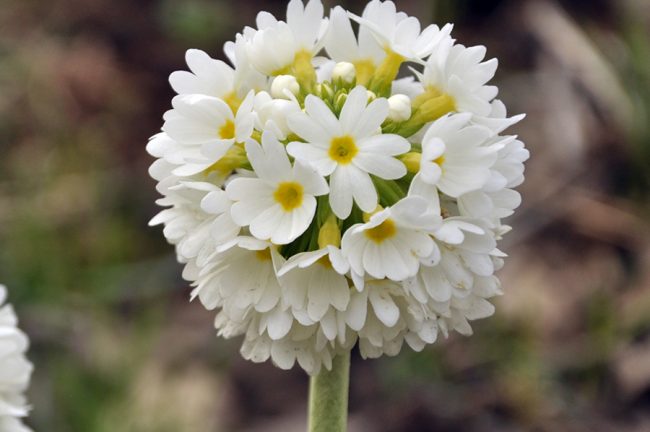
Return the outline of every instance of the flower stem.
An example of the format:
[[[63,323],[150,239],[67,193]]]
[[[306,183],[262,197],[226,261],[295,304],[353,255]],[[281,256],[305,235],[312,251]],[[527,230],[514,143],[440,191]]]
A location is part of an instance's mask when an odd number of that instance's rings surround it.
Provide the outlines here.
[[[309,432],[346,432],[347,427],[348,394],[349,384],[350,352],[346,351],[337,355],[332,362],[332,371],[324,369],[317,375],[310,378],[309,405]]]

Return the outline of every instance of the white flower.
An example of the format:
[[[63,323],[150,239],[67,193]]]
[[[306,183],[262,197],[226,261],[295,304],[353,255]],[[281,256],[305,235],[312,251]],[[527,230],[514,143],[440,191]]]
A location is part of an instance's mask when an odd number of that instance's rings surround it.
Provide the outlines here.
[[[473,115],[472,122],[489,128],[495,135],[500,133],[509,127],[517,123],[525,118],[525,114],[521,114],[510,117],[507,117],[507,110],[504,104],[501,100],[495,99],[490,103],[490,113],[486,116]]]
[[[420,302],[427,305],[431,312],[438,316],[440,328],[446,333],[451,328],[463,334],[472,334],[468,321],[488,317],[494,312],[494,308],[486,299],[501,294],[499,283],[492,275],[496,267],[495,260],[502,255],[495,247],[496,243],[492,234],[478,226],[464,222],[456,227],[462,227],[463,231],[452,228],[460,235],[451,237],[452,243],[440,242],[441,257],[439,263],[433,266],[422,266],[417,276],[404,281],[404,288]]]
[[[277,269],[285,262],[270,243],[249,237],[240,237],[221,248],[216,258],[203,268],[199,277],[196,282],[197,286],[193,293],[193,297],[198,296],[203,304],[210,310],[221,306],[225,314],[232,320],[243,323],[250,319],[251,312],[256,311],[264,314],[274,309],[281,302],[281,287],[275,275]]]
[[[181,145],[175,147],[176,157],[184,164],[173,172],[181,176],[194,175],[206,169],[223,157],[235,143],[243,143],[252,134],[255,119],[251,111],[253,106],[254,98],[254,92],[250,92],[235,114],[223,100],[215,97],[200,95],[183,95],[177,96],[171,101],[174,109],[167,112],[164,117],[165,121],[162,129],[175,141]]]
[[[229,183],[226,189],[229,198],[235,201],[231,210],[233,220],[241,226],[249,226],[251,234],[260,239],[267,239],[276,244],[287,244],[294,240],[306,230],[312,221],[316,207],[316,197],[328,193],[327,183],[311,168],[297,161],[292,167],[283,146],[272,133],[268,132],[262,136],[262,146],[251,140],[246,143],[246,150],[252,166],[259,178],[236,178]]]
[[[354,33],[350,20],[346,11],[341,6],[337,6],[331,10],[329,28],[325,38],[325,49],[332,59],[338,62],[347,62],[351,63],[355,66],[357,74],[371,73],[374,68],[378,66],[386,55],[385,51],[374,38],[368,28],[362,26],[359,30],[358,40]]]
[[[149,222],[151,226],[162,224],[166,225],[163,232],[168,241],[173,244],[177,245],[177,252],[185,262],[196,258],[199,264],[205,263],[218,247],[235,239],[240,232],[240,228],[232,219],[230,215],[231,202],[224,191],[211,183],[201,182],[182,182],[171,189],[166,197],[157,201],[158,205],[171,207],[163,210]]]
[[[428,56],[439,43],[448,38],[453,26],[447,24],[441,29],[436,25],[429,25],[423,31],[418,19],[396,11],[395,4],[391,1],[372,0],[366,7],[361,17],[350,14],[360,25],[370,30],[380,46],[397,54],[409,60],[419,60]]]
[[[502,221],[518,207],[522,197],[513,189],[522,183],[528,152],[516,136],[503,133],[524,115],[508,116],[504,103],[495,99],[498,88],[488,85],[497,68],[497,60],[484,61],[486,48],[457,45],[450,35],[451,25],[422,27],[417,19],[398,11],[392,1],[371,0],[360,18],[336,6],[325,19],[321,0],[290,0],[285,23],[264,11],[257,15],[257,29],[246,27],[223,47],[232,67],[198,50],[187,50],[188,71],[173,72],[169,81],[178,94],[172,101],[173,109],[165,113],[162,131],[151,138],[146,149],[156,160],[148,170],[163,198],[157,202],[164,208],[150,223],[164,225],[163,234],[175,247],[178,261],[184,264],[182,276],[196,287],[191,295],[216,314],[214,326],[222,337],[244,336],[240,354],[254,362],[270,361],[286,370],[297,364],[311,375],[332,367],[332,358],[358,345],[364,359],[397,354],[405,344],[417,351],[454,331],[468,336],[472,331],[470,321],[492,315],[494,308],[488,299],[502,293],[495,272],[502,266],[504,256],[496,244],[511,228]],[[403,67],[404,62],[418,63],[417,69]]]
[[[484,127],[476,125],[467,125],[471,117],[468,113],[442,117],[431,125],[424,136],[422,144],[422,155],[418,177],[423,182],[435,186],[445,194],[454,197],[483,187],[490,177],[490,168],[496,160],[498,151],[500,147],[496,145],[488,146],[483,145],[491,138],[492,134],[490,130]]]
[[[185,71],[175,71],[170,75],[169,80],[172,87],[179,95],[186,94],[201,94],[225,99],[234,98],[234,70],[228,65],[220,60],[213,59],[203,51],[195,49],[191,49],[186,52],[186,60],[191,72]]]
[[[332,71],[332,79],[337,80],[337,79],[341,80],[345,83],[352,83],[356,76],[356,70],[354,64],[347,62],[340,62],[336,63]]]
[[[409,97],[403,94],[395,94],[389,98],[388,97],[389,111],[388,118],[394,121],[398,122],[408,120],[411,116],[411,101]]]
[[[285,99],[291,99],[291,97],[297,95],[300,90],[300,86],[297,80],[294,76],[290,75],[280,75],[275,77],[272,83],[271,88],[271,93],[274,98]]]
[[[349,280],[344,276],[349,270],[349,265],[342,255],[340,250],[331,246],[316,251],[300,253],[290,258],[280,270],[278,274],[286,288],[286,300],[298,318],[305,315],[314,323],[320,322],[329,310],[333,308],[339,311],[346,311],[350,297]]]
[[[441,221],[440,215],[430,211],[429,205],[426,200],[419,197],[409,197],[400,201],[393,206],[385,209],[373,215],[367,223],[354,225],[347,230],[342,240],[342,248],[344,256],[349,260],[353,270],[360,275],[367,273],[374,278],[379,279],[387,278],[397,281],[403,280],[416,274],[419,268],[420,261],[429,258],[435,253],[434,249],[435,245],[429,233],[436,229]]]
[[[250,32],[248,36],[247,53],[254,67],[261,72],[267,75],[277,75],[291,64],[298,53],[305,53],[310,56],[316,53],[321,47],[320,42],[327,28],[327,20],[323,20],[323,7],[320,0],[310,0],[305,7],[301,0],[290,0],[287,10],[287,22],[279,21],[270,14],[265,12],[258,14],[257,20],[258,30]]]
[[[371,212],[376,208],[378,200],[377,194],[369,173],[384,179],[396,179],[406,175],[406,167],[393,156],[407,152],[411,145],[401,136],[380,133],[380,126],[388,115],[388,102],[384,99],[377,99],[366,106],[367,102],[367,90],[362,87],[357,87],[350,92],[338,118],[319,98],[309,95],[305,102],[306,113],[296,113],[289,118],[289,127],[306,142],[290,142],[287,148],[288,153],[298,160],[308,163],[324,176],[330,176],[330,204],[335,214],[340,218],[345,219],[351,212],[353,201],[365,212]]]
[[[328,343],[322,332],[317,325],[304,326],[299,323],[294,323],[291,332],[280,339],[274,340],[266,334],[259,334],[255,332],[250,332],[246,334],[241,350],[242,355],[247,359],[257,363],[266,361],[270,358],[277,367],[288,371],[297,363],[310,375],[317,375],[322,368],[331,369],[332,365],[332,359],[338,351]]]
[[[33,368],[32,364],[26,359],[25,354],[29,344],[27,336],[17,328],[17,319],[11,305],[6,305],[7,289],[0,284],[0,430],[8,432],[23,432],[30,431],[17,419],[28,415],[29,408],[23,395],[28,386]]]
[[[261,130],[267,129],[272,131],[278,139],[285,140],[291,132],[287,124],[287,118],[293,114],[301,111],[300,105],[295,100],[279,99],[272,98],[270,94],[266,92],[261,92],[256,94],[254,104],[254,111],[256,114],[256,129]]]
[[[224,52],[235,68],[234,77],[234,86],[237,97],[244,98],[250,89],[257,91],[267,90],[268,77],[254,68],[247,53],[247,39],[241,34],[237,34],[235,41],[229,41],[224,44]]]
[[[483,61],[487,49],[483,46],[466,47],[459,44],[454,45],[453,40],[447,39],[440,44],[429,58],[421,77],[421,82],[426,90],[445,93],[453,98],[457,110],[463,112],[469,112],[482,116],[487,116],[491,111],[490,101],[495,98],[498,92],[497,87],[485,85],[494,76],[498,63],[495,58],[488,61]]]

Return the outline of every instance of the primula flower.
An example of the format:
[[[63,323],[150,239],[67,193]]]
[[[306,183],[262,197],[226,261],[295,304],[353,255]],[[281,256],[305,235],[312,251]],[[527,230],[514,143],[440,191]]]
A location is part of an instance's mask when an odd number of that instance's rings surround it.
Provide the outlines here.
[[[309,95],[305,101],[305,113],[296,113],[289,118],[289,127],[306,142],[293,141],[287,147],[287,151],[294,157],[311,165],[323,176],[330,176],[330,204],[335,214],[342,219],[348,218],[352,209],[353,199],[362,211],[372,212],[378,204],[378,198],[369,173],[390,180],[402,177],[406,174],[406,167],[393,156],[407,152],[411,146],[403,137],[392,134],[382,134],[380,127],[388,115],[388,102],[384,99],[377,99],[366,106],[368,98],[367,90],[360,86],[350,91],[338,117],[327,106],[320,98]]]
[[[6,304],[7,291],[4,286],[0,284],[0,430],[4,432],[27,432],[31,430],[23,425],[20,418],[27,416],[29,408],[23,395],[29,383],[33,367],[31,363],[26,359],[25,355],[29,342],[27,336],[17,328],[17,319],[12,307]]]
[[[151,138],[146,148],[156,159],[149,171],[163,197],[157,202],[165,208],[151,222],[164,225],[163,234],[175,247],[178,260],[184,264],[183,276],[195,286],[192,297],[217,314],[213,325],[222,337],[243,336],[241,355],[254,362],[271,361],[284,370],[297,364],[312,376],[334,367],[337,359],[357,345],[363,358],[396,355],[405,345],[418,351],[453,331],[469,336],[471,321],[489,316],[495,311],[489,299],[502,293],[496,273],[505,257],[496,244],[510,228],[502,220],[514,212],[522,197],[513,189],[522,183],[528,153],[521,139],[503,132],[522,119],[523,115],[508,116],[504,102],[495,99],[498,89],[488,83],[496,72],[497,60],[485,61],[486,47],[464,47],[451,37],[451,24],[422,26],[418,20],[398,11],[392,1],[371,0],[359,17],[337,5],[327,14],[320,0],[290,0],[285,21],[262,11],[257,17],[256,28],[246,27],[223,47],[230,65],[195,49],[187,52],[188,71],[174,71],[169,80],[176,93],[161,130]]]
[[[272,243],[280,245],[290,243],[303,233],[311,223],[316,209],[316,197],[327,194],[329,189],[324,179],[311,168],[298,161],[291,165],[283,145],[273,136],[272,132],[265,132],[262,138],[262,146],[251,140],[246,143],[246,150],[251,164],[259,178],[236,178],[229,183],[226,189],[227,196],[235,202],[231,210],[235,222],[241,226],[249,226],[251,234],[260,239],[269,239]]]

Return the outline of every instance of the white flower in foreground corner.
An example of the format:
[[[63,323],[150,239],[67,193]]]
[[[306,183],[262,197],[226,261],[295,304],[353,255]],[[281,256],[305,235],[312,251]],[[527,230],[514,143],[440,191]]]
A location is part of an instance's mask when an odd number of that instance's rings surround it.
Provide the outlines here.
[[[326,194],[329,189],[324,179],[309,167],[297,161],[292,167],[283,146],[272,133],[266,132],[262,137],[262,146],[251,140],[246,143],[246,149],[250,162],[259,178],[236,178],[229,183],[226,189],[227,196],[235,202],[232,207],[231,212],[234,221],[241,226],[248,226],[252,235],[260,239],[269,240],[275,244],[287,244],[294,240],[306,230],[313,219],[316,207],[316,197]]]
[[[23,394],[28,386],[33,368],[31,363],[26,359],[25,354],[29,343],[26,335],[17,328],[17,319],[11,305],[4,305],[7,295],[7,289],[0,284],[0,432],[26,432],[31,431],[23,425],[19,418],[27,416],[29,409]]]
[[[338,118],[322,100],[312,95],[308,96],[305,102],[306,113],[296,113],[289,118],[289,127],[306,142],[293,141],[287,147],[288,153],[297,159],[311,165],[323,176],[330,176],[330,204],[335,214],[344,220],[351,212],[353,201],[365,212],[371,212],[376,208],[378,200],[377,194],[369,173],[384,179],[396,179],[406,175],[406,166],[393,157],[407,152],[411,145],[402,137],[392,134],[382,134],[380,127],[388,115],[388,102],[384,99],[377,99],[368,104],[367,90],[359,85],[350,92]]]

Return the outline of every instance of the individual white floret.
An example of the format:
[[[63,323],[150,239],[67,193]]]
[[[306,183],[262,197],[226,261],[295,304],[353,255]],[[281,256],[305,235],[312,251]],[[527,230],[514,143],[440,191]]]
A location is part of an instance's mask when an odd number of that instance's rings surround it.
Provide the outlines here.
[[[353,201],[365,212],[371,212],[376,208],[378,200],[376,191],[369,174],[385,179],[395,179],[406,175],[406,167],[393,156],[407,152],[411,145],[402,137],[392,134],[382,134],[380,127],[388,114],[388,102],[381,97],[368,104],[367,90],[359,85],[350,92],[338,118],[322,100],[312,95],[308,96],[305,102],[305,113],[296,113],[289,118],[289,127],[305,142],[295,141],[289,143],[287,150],[290,155],[316,169],[322,176],[330,176],[330,204],[335,214],[340,218],[345,219],[351,212]]]
[[[234,201],[231,211],[233,220],[240,226],[248,226],[252,235],[260,239],[269,240],[275,244],[286,244],[292,242],[308,228],[314,216],[316,208],[316,196],[324,195],[329,191],[326,181],[315,170],[299,161],[292,166],[283,146],[272,133],[266,131],[262,137],[262,146],[250,139],[246,144],[246,151],[257,178],[236,178],[227,185],[226,192],[229,198]]]

